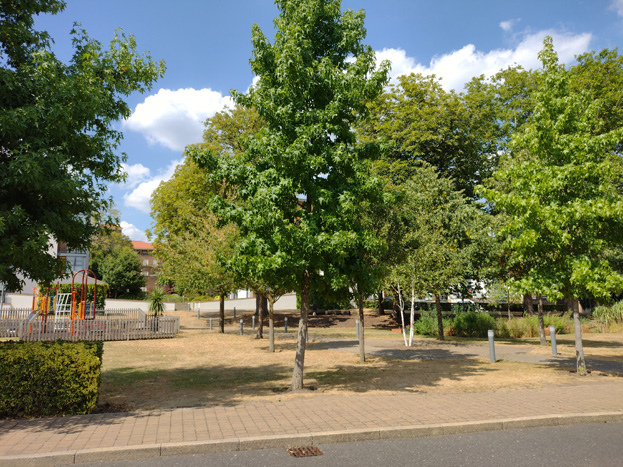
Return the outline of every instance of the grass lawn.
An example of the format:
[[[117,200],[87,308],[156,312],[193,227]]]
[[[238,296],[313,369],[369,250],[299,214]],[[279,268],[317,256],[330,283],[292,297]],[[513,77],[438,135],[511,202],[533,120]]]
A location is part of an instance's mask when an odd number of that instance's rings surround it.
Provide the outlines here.
[[[206,319],[197,320],[195,313],[176,312],[181,318],[181,331],[175,339],[105,342],[100,402],[104,408],[122,410],[224,405],[253,400],[278,400],[295,397],[311,397],[319,393],[332,394],[431,392],[480,392],[561,385],[591,384],[607,376],[597,374],[582,379],[567,370],[540,365],[511,362],[499,362],[492,366],[488,361],[473,358],[428,360],[404,360],[369,356],[364,364],[358,363],[358,355],[334,349],[321,349],[320,341],[335,339],[356,339],[354,316],[319,321],[312,318],[310,331],[305,363],[305,387],[309,390],[299,393],[288,393],[296,345],[296,328],[292,322],[286,335],[281,324],[276,333],[276,353],[268,353],[268,329],[265,325],[265,339],[257,339],[248,325],[244,336],[239,336],[239,325],[226,326],[226,334],[218,334],[214,320],[214,330],[209,330]],[[584,343],[588,356],[620,359],[623,336],[619,334],[586,334]],[[366,318],[366,339],[402,339],[400,333],[391,332],[389,318]],[[564,355],[573,351],[573,336],[558,336],[559,351]],[[530,352],[546,352],[551,350],[538,347],[538,339],[520,340]],[[436,341],[431,338],[417,338],[415,345],[436,346]],[[487,345],[485,339],[468,342]],[[504,342],[518,345],[517,341]]]

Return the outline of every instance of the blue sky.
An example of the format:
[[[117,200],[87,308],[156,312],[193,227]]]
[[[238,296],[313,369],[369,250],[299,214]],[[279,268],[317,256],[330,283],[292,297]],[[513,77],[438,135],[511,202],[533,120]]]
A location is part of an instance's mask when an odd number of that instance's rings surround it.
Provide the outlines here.
[[[74,22],[80,22],[89,35],[105,44],[111,40],[117,27],[135,36],[140,50],[149,52],[155,60],[165,59],[167,72],[148,94],[131,95],[128,100],[133,112],[129,119],[118,124],[125,134],[120,151],[127,154],[127,182],[122,185],[110,185],[110,191],[120,212],[123,230],[134,240],[145,240],[144,230],[153,224],[149,214],[149,196],[162,180],[166,180],[183,157],[183,146],[200,141],[204,121],[229,103],[230,89],[247,90],[253,79],[249,66],[251,27],[257,23],[270,38],[273,34],[273,19],[278,12],[271,0],[194,1],[190,0],[68,0],[67,9],[59,15],[38,17],[36,27],[49,31],[55,41],[54,50],[61,59],[68,60],[72,52],[69,32]],[[623,44],[623,0],[342,0],[342,9],[366,10],[367,44],[372,46],[380,59],[391,59],[393,77],[410,72],[433,73],[441,77],[445,87],[460,90],[471,77],[482,74],[490,75],[502,68],[516,63],[528,68],[538,67],[537,54],[546,35],[551,35],[561,60],[572,64],[575,55],[588,51],[616,47]]]

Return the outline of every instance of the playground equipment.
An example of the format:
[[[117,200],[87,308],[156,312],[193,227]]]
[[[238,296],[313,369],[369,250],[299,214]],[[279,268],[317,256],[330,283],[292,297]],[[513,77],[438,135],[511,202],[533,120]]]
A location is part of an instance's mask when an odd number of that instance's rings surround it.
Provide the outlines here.
[[[33,288],[33,294],[32,311],[29,317],[29,321],[33,321],[37,316],[41,316],[42,322],[47,323],[49,314],[53,314],[55,321],[63,321],[70,317],[71,322],[76,321],[91,320],[95,318],[95,314],[97,291],[97,279],[94,273],[89,270],[83,269],[75,273],[72,278],[71,288],[69,293],[61,293],[58,282],[54,288],[46,288],[45,292],[41,289]],[[88,281],[89,275],[92,276],[94,285],[92,300],[89,300],[88,287]],[[81,280],[79,285],[75,282],[78,275],[81,275]]]
[[[95,313],[97,290],[97,279],[95,275],[92,271],[85,269],[77,271],[73,276],[72,281],[72,286],[71,317],[72,321],[91,319],[95,319]],[[94,282],[93,295],[93,299],[89,304],[88,299],[88,280],[89,274],[93,276]],[[81,281],[81,285],[78,299],[78,293],[77,288],[75,285],[75,279],[80,273],[82,276]]]

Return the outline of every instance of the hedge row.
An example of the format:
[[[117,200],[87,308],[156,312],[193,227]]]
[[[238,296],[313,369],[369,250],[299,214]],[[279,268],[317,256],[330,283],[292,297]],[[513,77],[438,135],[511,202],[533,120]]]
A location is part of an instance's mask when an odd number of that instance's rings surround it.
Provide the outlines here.
[[[51,342],[21,342],[9,341],[0,343],[0,417],[7,418],[34,417],[83,414],[91,413],[97,403],[103,348],[103,342],[80,342],[74,343],[61,341]]]

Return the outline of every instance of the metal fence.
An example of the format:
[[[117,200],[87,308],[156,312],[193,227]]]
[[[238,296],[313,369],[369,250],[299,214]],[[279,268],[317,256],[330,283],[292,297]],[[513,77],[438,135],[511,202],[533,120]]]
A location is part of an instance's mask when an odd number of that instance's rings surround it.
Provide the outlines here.
[[[32,314],[31,310],[12,310],[6,314],[4,309],[0,319],[0,337],[17,337],[24,341],[51,341],[60,339],[69,341],[92,340],[101,340],[105,341],[165,338],[173,338],[179,331],[179,317],[153,317],[138,309],[119,309],[117,310],[103,310],[93,319],[73,321],[65,316],[61,317],[50,315],[45,318]]]

